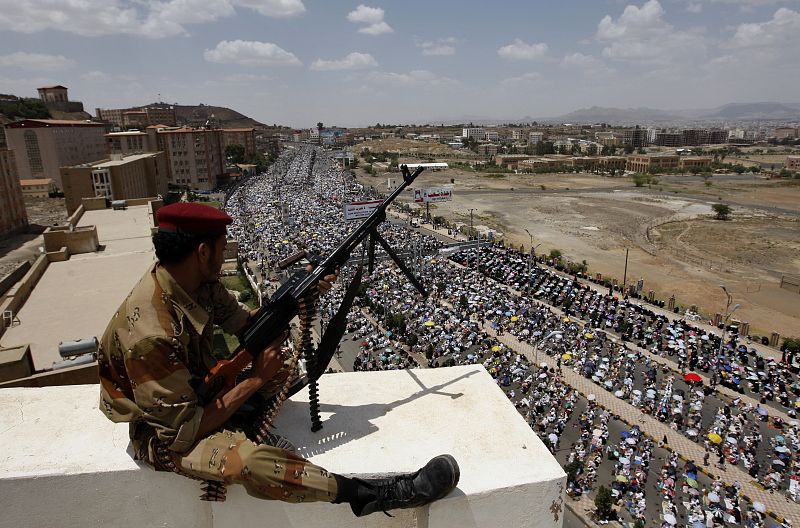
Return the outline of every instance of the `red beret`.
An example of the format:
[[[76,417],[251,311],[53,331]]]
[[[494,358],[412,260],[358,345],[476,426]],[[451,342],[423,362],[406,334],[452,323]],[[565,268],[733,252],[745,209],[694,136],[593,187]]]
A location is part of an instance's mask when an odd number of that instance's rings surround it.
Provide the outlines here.
[[[226,228],[233,220],[228,214],[213,207],[197,203],[180,202],[161,207],[156,214],[160,231],[171,232],[182,232],[198,234],[225,234]]]

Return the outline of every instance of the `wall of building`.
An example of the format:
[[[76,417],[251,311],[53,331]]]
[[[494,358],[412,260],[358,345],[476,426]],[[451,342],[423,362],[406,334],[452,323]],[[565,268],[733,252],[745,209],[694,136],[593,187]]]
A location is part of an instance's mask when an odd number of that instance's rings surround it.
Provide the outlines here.
[[[44,255],[40,255],[20,281],[7,291],[4,296],[0,297],[0,313],[10,310],[14,313],[17,313],[29,296],[35,286],[43,275],[49,264],[48,258]],[[0,336],[6,329],[0,326]]]
[[[70,225],[56,226],[46,229],[43,234],[45,249],[46,252],[56,252],[63,248],[67,248],[69,254],[77,254],[93,252],[97,251],[99,244],[96,226],[87,226],[77,227],[70,229]]]
[[[7,149],[0,149],[0,238],[4,237],[24,229],[28,224],[28,220],[21,187],[19,174],[17,169],[15,152]]]
[[[27,377],[33,374],[34,368],[29,345],[21,345],[4,349],[0,349],[0,382],[10,381],[15,379]]]

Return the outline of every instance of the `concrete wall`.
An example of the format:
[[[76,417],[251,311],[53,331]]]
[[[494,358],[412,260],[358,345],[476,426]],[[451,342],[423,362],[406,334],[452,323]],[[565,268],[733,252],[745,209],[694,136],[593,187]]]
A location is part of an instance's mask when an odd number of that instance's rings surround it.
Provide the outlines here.
[[[411,472],[439,453],[451,453],[459,462],[462,476],[457,489],[446,498],[425,508],[392,511],[393,517],[377,514],[355,519],[346,504],[307,503],[297,505],[251,498],[238,486],[230,486],[225,503],[199,502],[200,483],[169,473],[155,473],[132,460],[127,424],[111,424],[98,409],[98,385],[0,390],[0,450],[6,455],[0,469],[0,494],[3,498],[3,523],[9,526],[31,526],[140,528],[149,526],[199,528],[262,526],[316,528],[362,527],[383,528],[445,527],[462,528],[526,527],[559,528],[563,522],[563,493],[566,477],[558,464],[481,366],[327,375],[321,379],[323,429],[316,434],[309,431],[307,393],[303,391],[285,403],[276,422],[276,430],[293,441],[300,455],[331,471],[344,474]]]
[[[107,202],[105,197],[81,197],[81,202],[84,207],[86,211],[99,210],[107,208]]]
[[[34,371],[33,363],[29,345],[21,345],[0,350],[0,382],[22,378],[30,376]]]
[[[4,297],[0,297],[0,313],[10,309],[15,315],[22,306],[29,296],[31,292],[42,276],[49,265],[49,259],[44,255],[40,255],[20,281],[7,291]],[[6,328],[0,326],[0,336]]]
[[[50,253],[60,251],[63,246],[67,248],[69,254],[75,254],[88,253],[97,251],[99,245],[99,241],[96,226],[87,226],[77,227],[71,230],[69,225],[52,227],[45,230],[43,234],[46,252]]]
[[[95,384],[99,383],[97,362],[60,369],[28,374],[23,377],[16,378],[5,382],[0,382],[0,389],[9,388],[62,386],[69,385],[78,385]]]
[[[0,282],[0,297],[6,292],[18,281],[26,274],[31,267],[31,263],[27,261],[19,265],[11,272],[6,275]]]

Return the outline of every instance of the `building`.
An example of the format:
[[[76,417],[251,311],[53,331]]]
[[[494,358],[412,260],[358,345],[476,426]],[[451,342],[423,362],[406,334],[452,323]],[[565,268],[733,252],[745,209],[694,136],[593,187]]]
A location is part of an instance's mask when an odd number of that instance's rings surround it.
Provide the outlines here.
[[[222,131],[218,129],[170,128],[157,128],[150,126],[147,134],[155,134],[157,150],[165,153],[170,183],[177,186],[200,190],[212,190],[216,187],[218,176],[224,174],[225,160],[224,149],[222,145]]]
[[[0,149],[0,238],[25,228],[28,224],[27,216],[19,177],[17,171],[14,152],[7,149]]]
[[[84,108],[82,103],[78,101],[69,101],[68,94],[68,88],[61,85],[49,86],[41,87],[37,89],[40,99],[48,109],[52,109],[67,112],[83,112]]]
[[[708,144],[722,144],[727,143],[728,137],[728,131],[721,129],[715,129],[709,131]]]
[[[786,167],[787,169],[794,170],[800,170],[800,156],[787,156]]]
[[[484,139],[491,142],[500,140],[499,139],[499,133],[496,131],[487,131]]]
[[[124,155],[135,154],[153,151],[156,145],[151,145],[154,141],[151,140],[147,133],[136,130],[131,131],[110,133],[105,135],[107,150],[109,154],[119,154]]]
[[[480,144],[477,148],[478,154],[489,157],[496,155],[498,150],[497,145],[489,143],[484,144]]]
[[[514,154],[499,154],[495,156],[494,160],[497,165],[505,167],[512,170],[517,168],[519,163],[525,160],[536,158],[536,155]]]
[[[626,166],[627,159],[622,156],[602,156],[597,159],[597,169],[604,172],[619,171],[624,171]]]
[[[775,129],[773,134],[775,138],[779,140],[786,139],[791,139],[800,137],[800,127],[779,127]]]
[[[690,156],[682,156],[680,158],[678,166],[681,171],[691,171],[694,169],[699,171],[711,167],[712,159],[711,157]]]
[[[599,144],[603,146],[614,147],[621,145],[622,142],[620,138],[616,136],[613,132],[596,132],[595,135],[595,139]]]
[[[255,138],[255,128],[237,128],[235,129],[222,129],[223,153],[228,145],[238,144],[244,147],[244,155],[249,158],[256,153]]]
[[[664,131],[660,132],[657,132],[655,138],[655,145],[659,146],[672,147],[681,147],[683,144],[683,137],[682,133],[678,132],[669,132]]]
[[[472,127],[468,128],[463,128],[462,131],[461,137],[467,139],[484,140],[486,136],[486,132],[484,128],[480,127]]]
[[[682,131],[682,144],[685,146],[689,146],[704,145],[709,143],[709,132],[704,129],[686,129]]]
[[[513,130],[512,131],[512,135],[511,133],[512,140],[517,141],[522,140],[524,137],[525,131],[517,128]]]
[[[632,155],[627,158],[626,169],[628,171],[640,173],[657,172],[665,172],[677,169],[679,165],[679,156],[675,155],[654,154],[652,155]]]
[[[542,142],[544,137],[544,132],[529,132],[528,137],[528,145],[535,146]]]
[[[20,179],[53,179],[58,189],[62,189],[60,167],[77,165],[101,160],[107,158],[103,124],[93,122],[43,119],[26,119],[5,125],[8,148],[15,151],[18,172]]]
[[[110,123],[120,128],[137,127],[146,127],[152,125],[177,126],[177,114],[174,106],[168,105],[155,104],[143,107],[139,107],[112,109],[106,109],[96,108],[96,116],[98,120]]]
[[[164,152],[153,152],[128,156],[114,155],[112,159],[94,163],[61,168],[67,212],[71,214],[80,206],[82,198],[103,196],[111,200],[123,200],[152,197],[167,194],[167,167]]]
[[[637,126],[636,128],[624,130],[623,139],[623,144],[632,146],[635,148],[640,148],[648,146],[648,131]]]
[[[52,179],[47,178],[45,179],[26,179],[20,180],[20,184],[22,191],[23,197],[43,198],[47,198],[56,191],[55,184]]]

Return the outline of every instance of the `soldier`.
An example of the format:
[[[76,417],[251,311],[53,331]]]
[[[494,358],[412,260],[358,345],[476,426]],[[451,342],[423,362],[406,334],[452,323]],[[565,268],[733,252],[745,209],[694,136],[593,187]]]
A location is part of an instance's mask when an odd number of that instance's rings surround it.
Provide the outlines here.
[[[226,422],[252,394],[292,374],[285,372],[281,346],[285,336],[275,341],[254,360],[250,376],[216,399],[202,406],[193,387],[195,380],[202,380],[216,361],[212,357],[214,324],[220,325],[226,332],[236,334],[246,327],[251,314],[218,282],[226,240],[226,226],[233,221],[226,213],[200,204],[180,203],[162,207],[157,213],[159,228],[153,239],[157,262],[147,270],[112,318],[104,334],[98,361],[101,390],[100,409],[112,422],[130,422],[130,435],[136,458],[157,470],[171,470],[192,478],[214,482],[243,484],[250,496],[294,502],[323,501],[349,504],[357,517],[378,511],[422,506],[447,495],[458,484],[459,467],[451,455],[436,456],[417,472],[380,479],[348,478],[323,469],[285,449],[250,441],[242,431],[226,428]],[[337,276],[329,274],[319,287],[321,293],[327,291]],[[224,495],[216,495],[212,484],[209,498],[224,500]]]

